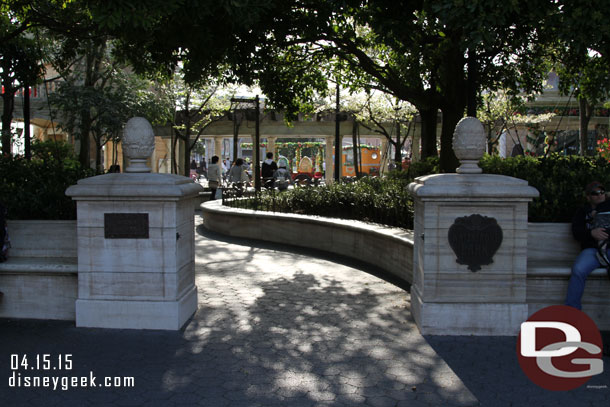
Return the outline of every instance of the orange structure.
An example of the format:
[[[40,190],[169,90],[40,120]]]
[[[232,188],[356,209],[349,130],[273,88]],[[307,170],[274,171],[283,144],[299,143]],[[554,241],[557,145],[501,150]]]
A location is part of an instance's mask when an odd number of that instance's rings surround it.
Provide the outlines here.
[[[380,172],[381,162],[381,155],[379,149],[380,148],[360,145],[360,153],[358,159],[358,165],[360,173],[372,176],[378,176]],[[342,168],[342,176],[356,176],[356,170],[354,166],[353,146],[343,147]]]

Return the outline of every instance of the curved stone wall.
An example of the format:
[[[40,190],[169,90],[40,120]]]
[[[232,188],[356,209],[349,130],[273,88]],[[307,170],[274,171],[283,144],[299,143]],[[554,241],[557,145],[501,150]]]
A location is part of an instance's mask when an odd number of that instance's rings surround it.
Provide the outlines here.
[[[232,208],[222,205],[220,200],[204,202],[201,206],[203,212],[204,226],[210,230],[231,236],[262,240],[321,250],[342,255],[377,266],[394,276],[410,284],[413,280],[413,233],[402,229],[350,220],[326,218],[314,216],[280,213]]]

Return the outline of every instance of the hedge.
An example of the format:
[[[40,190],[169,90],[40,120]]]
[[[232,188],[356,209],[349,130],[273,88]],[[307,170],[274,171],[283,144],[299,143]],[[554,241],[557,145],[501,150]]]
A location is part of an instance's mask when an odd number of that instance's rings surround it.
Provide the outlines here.
[[[76,219],[76,206],[72,199],[65,195],[65,190],[82,178],[95,175],[94,170],[81,168],[71,152],[71,147],[62,143],[45,142],[32,144],[33,159],[29,161],[22,157],[0,157],[0,201],[7,209],[7,218],[17,220],[35,219],[39,220],[58,219]]]
[[[575,155],[567,156],[555,153],[545,157],[519,156],[504,159],[498,156],[485,155],[479,163],[484,173],[505,175],[525,180],[539,191],[540,195],[529,204],[529,222],[570,222],[576,209],[585,203],[584,188],[589,182],[596,180],[610,187],[610,163],[601,157],[579,156]],[[422,162],[417,163],[402,174],[392,174],[391,177],[402,177],[406,181],[425,174],[438,173],[438,158],[431,158]]]
[[[404,181],[399,179],[365,177],[356,182],[342,182],[316,187],[297,188],[283,192],[264,192],[246,206],[253,208],[265,210],[275,209],[275,211],[359,220],[412,229],[413,225],[413,202],[406,190]]]
[[[262,193],[260,208],[273,208],[277,211],[362,220],[410,229],[413,227],[413,202],[406,189],[408,184],[416,177],[439,172],[438,158],[431,158],[420,162],[413,163],[407,171],[393,171],[383,178],[364,178],[355,182],[343,182],[312,188],[298,188],[278,194]],[[553,154],[546,157],[532,157],[526,156],[503,159],[497,156],[486,155],[479,163],[484,173],[505,175],[523,179],[538,190],[541,195],[529,204],[529,222],[571,222],[574,211],[586,202],[583,191],[585,186],[594,179],[610,186],[610,164],[600,157],[567,156]]]
[[[503,159],[496,156],[485,156],[479,164],[485,173],[498,174],[511,176],[525,180],[539,191],[540,195],[529,204],[529,222],[570,222],[576,209],[585,203],[584,189],[587,184],[595,180],[599,181],[610,187],[610,163],[601,157],[565,156],[558,154],[553,154],[546,157],[531,157],[525,156]]]

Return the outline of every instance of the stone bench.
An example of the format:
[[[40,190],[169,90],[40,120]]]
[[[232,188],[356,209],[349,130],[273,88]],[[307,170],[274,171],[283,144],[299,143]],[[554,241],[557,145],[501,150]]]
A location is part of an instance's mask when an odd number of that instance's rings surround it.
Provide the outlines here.
[[[4,294],[0,307],[0,317],[71,320],[75,320],[75,309],[74,304],[77,297],[77,285],[78,273],[76,221],[9,221],[8,225],[11,247],[8,260],[0,265],[0,289]]]
[[[528,223],[527,287],[527,297],[528,309],[530,314],[546,306],[563,304],[565,300],[572,264],[580,252],[580,245],[573,239],[570,223]],[[610,281],[605,268],[600,268],[593,271],[587,280],[582,302],[584,311],[594,319],[600,329],[610,330]]]

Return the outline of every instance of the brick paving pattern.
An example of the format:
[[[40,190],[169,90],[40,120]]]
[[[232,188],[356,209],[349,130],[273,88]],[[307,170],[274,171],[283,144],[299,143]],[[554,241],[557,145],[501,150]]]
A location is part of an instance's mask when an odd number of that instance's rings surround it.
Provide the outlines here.
[[[529,382],[519,368],[515,352],[516,337],[494,337],[421,336],[409,314],[409,292],[382,279],[374,268],[339,257],[291,247],[225,237],[208,232],[198,226],[196,239],[199,310],[183,331],[173,332],[76,328],[72,322],[11,320],[0,320],[0,406],[292,406],[593,406],[610,405],[610,375],[608,371],[591,379],[584,387],[568,392],[548,392]],[[10,354],[52,355],[72,354],[72,371],[34,371],[31,376],[89,376],[92,371],[99,383],[105,376],[134,376],[134,388],[79,388],[62,391],[45,388],[9,388]]]

